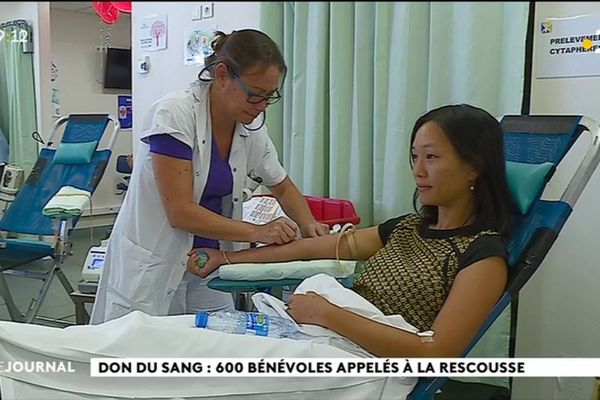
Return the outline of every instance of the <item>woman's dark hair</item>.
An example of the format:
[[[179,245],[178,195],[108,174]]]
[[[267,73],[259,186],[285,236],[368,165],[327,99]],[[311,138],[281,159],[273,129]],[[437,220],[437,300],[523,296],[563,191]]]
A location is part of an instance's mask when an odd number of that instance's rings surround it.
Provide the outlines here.
[[[413,129],[410,142],[412,147],[417,131],[427,122],[435,122],[445,133],[453,145],[460,158],[474,166],[478,173],[478,179],[474,182],[475,208],[476,215],[474,223],[484,229],[491,229],[495,230],[504,236],[508,233],[515,209],[513,199],[508,186],[505,164],[503,132],[499,122],[485,110],[465,104],[444,106],[431,110],[417,120]],[[437,206],[423,206],[420,211],[426,223],[433,224],[437,223],[438,211]],[[418,190],[414,190],[413,205],[417,211]]]
[[[214,66],[221,62],[231,68],[240,75],[257,65],[262,65],[266,68],[272,66],[276,66],[281,72],[284,80],[287,72],[287,68],[282,55],[276,43],[267,35],[260,31],[252,29],[245,29],[243,30],[233,31],[229,34],[219,31],[215,31],[215,37],[211,43],[213,53],[204,58],[206,67],[200,72],[199,77],[207,70],[214,79]]]

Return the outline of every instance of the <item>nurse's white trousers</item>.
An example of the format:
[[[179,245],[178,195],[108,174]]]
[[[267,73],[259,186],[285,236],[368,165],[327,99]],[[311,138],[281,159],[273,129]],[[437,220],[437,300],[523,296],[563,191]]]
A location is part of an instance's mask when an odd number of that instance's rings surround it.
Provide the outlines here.
[[[207,285],[208,281],[218,276],[218,270],[207,277],[203,278],[186,271],[173,297],[169,311],[169,315],[195,314],[199,311],[205,311],[234,310],[234,305],[232,293],[223,292],[209,288]]]

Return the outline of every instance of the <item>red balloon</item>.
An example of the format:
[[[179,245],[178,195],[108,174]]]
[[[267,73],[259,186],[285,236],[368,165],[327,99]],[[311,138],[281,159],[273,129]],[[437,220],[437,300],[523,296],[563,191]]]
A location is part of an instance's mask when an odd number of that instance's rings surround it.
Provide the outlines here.
[[[121,12],[130,13],[131,13],[131,7],[132,9],[131,1],[128,1],[124,2],[111,2],[113,6],[114,7]]]
[[[118,9],[113,6],[111,2],[95,1],[91,3],[93,3],[93,8],[104,22],[108,24],[114,24],[118,19],[120,13]]]

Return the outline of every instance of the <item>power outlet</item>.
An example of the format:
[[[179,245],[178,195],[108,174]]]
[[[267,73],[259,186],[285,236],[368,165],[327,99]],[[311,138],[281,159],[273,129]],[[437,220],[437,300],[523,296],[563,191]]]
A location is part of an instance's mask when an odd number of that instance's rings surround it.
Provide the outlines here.
[[[203,7],[201,6],[194,6],[192,10],[192,21],[201,20],[202,18],[202,11]]]
[[[107,51],[107,47],[105,46],[95,46],[95,52],[98,53],[106,53]]]
[[[202,7],[202,19],[206,19],[213,18],[214,16],[214,3],[210,2],[211,3],[203,3],[201,7]]]

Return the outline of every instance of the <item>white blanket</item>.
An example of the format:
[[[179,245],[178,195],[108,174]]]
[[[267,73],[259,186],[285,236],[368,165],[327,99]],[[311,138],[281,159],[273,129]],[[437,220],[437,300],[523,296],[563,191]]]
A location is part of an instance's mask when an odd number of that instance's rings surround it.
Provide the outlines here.
[[[205,358],[262,357],[269,358],[336,357],[348,358],[354,355],[335,347],[314,341],[281,339],[229,334],[194,328],[194,316],[152,317],[137,311],[118,319],[94,326],[75,326],[63,329],[0,321],[0,361],[40,361],[44,362],[71,361],[74,373],[50,373],[40,374],[24,372],[15,373],[0,369],[2,398],[53,399],[163,398],[203,399],[207,398],[272,400],[284,398],[313,399],[333,398],[346,399],[403,399],[413,388],[416,378],[366,378],[348,377],[306,378],[271,377],[241,378],[237,377],[207,378],[126,378],[90,377],[90,359],[97,357],[184,357]]]
[[[49,217],[73,217],[81,215],[85,207],[91,200],[91,192],[70,186],[64,186],[52,197],[44,207],[42,211],[42,214]]]
[[[413,333],[418,334],[418,329],[407,322],[401,315],[385,316],[377,307],[355,292],[342,286],[337,280],[330,276],[323,274],[319,274],[304,280],[295,290],[293,294],[302,294],[312,291],[324,297],[330,302],[348,310],[385,324]],[[253,303],[258,310],[268,315],[275,315],[291,320],[302,334],[302,338],[317,342],[326,343],[361,357],[372,357],[374,356],[344,337],[328,329],[313,325],[298,325],[285,310],[285,304],[277,298],[265,293],[257,293],[252,296]]]

